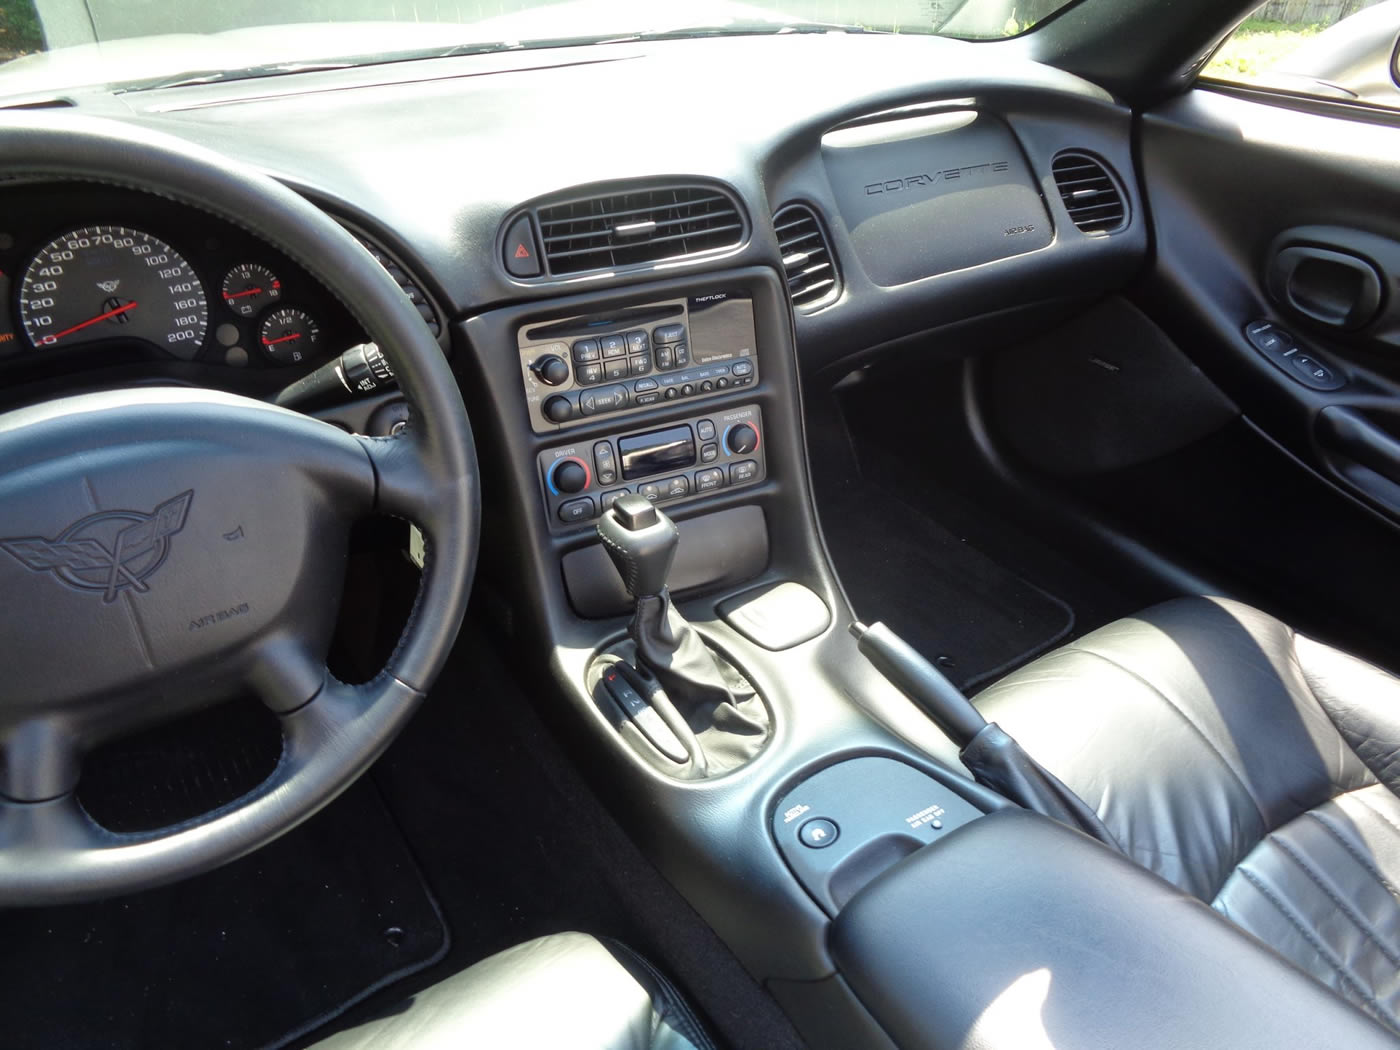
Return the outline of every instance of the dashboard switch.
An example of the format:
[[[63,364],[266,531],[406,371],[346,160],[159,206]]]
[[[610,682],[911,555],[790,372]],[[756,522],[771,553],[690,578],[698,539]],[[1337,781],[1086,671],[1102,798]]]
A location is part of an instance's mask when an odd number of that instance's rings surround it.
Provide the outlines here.
[[[503,245],[504,262],[508,272],[515,277],[537,277],[542,273],[538,255],[538,250],[528,215],[521,215],[509,227]]]
[[[567,523],[574,523],[589,520],[596,516],[595,504],[592,498],[584,497],[579,499],[568,501],[559,507],[558,515],[561,521]]]

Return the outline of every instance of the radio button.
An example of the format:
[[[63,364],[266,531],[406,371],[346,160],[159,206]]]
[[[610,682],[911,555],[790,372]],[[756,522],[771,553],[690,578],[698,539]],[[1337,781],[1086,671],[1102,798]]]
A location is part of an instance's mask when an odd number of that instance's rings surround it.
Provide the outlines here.
[[[644,406],[653,404],[659,401],[661,396],[659,392],[638,394],[634,399],[637,406]]]
[[[578,381],[581,385],[592,385],[603,381],[602,365],[597,363],[590,363],[576,366],[576,373]]]
[[[702,441],[709,441],[713,440],[716,434],[715,426],[712,420],[706,419],[702,419],[697,422],[696,427],[698,438]]]
[[[572,418],[574,411],[573,405],[569,398],[563,395],[555,394],[545,400],[542,406],[542,413],[550,421],[556,423],[562,423]]]
[[[599,413],[617,411],[626,407],[629,395],[625,387],[617,385],[584,391],[579,397],[579,405],[582,416],[591,416]]]
[[[635,376],[648,375],[652,370],[652,362],[649,354],[643,354],[629,358],[631,374]]]
[[[672,343],[679,342],[685,339],[686,330],[684,324],[673,324],[655,328],[652,333],[654,343]]]
[[[740,484],[752,480],[758,474],[758,464],[752,460],[747,460],[730,466],[730,484]]]
[[[673,348],[675,363],[676,367],[686,367],[690,362],[690,357],[687,344],[683,343],[678,343]]]
[[[612,447],[610,443],[603,441],[596,444],[593,451],[597,483],[601,485],[610,485],[617,482],[616,461]]]
[[[736,377],[743,377],[751,375],[753,371],[753,365],[751,361],[741,360],[733,364],[730,372]]]
[[[657,346],[655,352],[656,367],[663,371],[671,369],[675,367],[675,360],[672,348],[669,346]]]
[[[627,353],[627,347],[626,342],[622,335],[608,335],[600,338],[599,342],[604,359],[619,357],[625,357]]]
[[[714,462],[719,457],[719,448],[717,443],[710,443],[702,446],[700,452],[700,461],[704,463]]]
[[[581,364],[591,362],[596,362],[600,360],[600,350],[598,342],[592,339],[578,340],[572,344],[572,353],[575,363]]]
[[[558,516],[561,521],[567,523],[574,523],[589,520],[596,516],[596,511],[593,499],[589,497],[585,497],[568,501],[560,505],[558,512]]]
[[[627,378],[629,374],[629,368],[628,361],[624,358],[603,361],[603,368],[606,380],[615,380]]]
[[[647,333],[642,330],[627,331],[624,336],[628,354],[638,354],[645,353],[650,349]]]
[[[635,393],[640,393],[657,390],[659,385],[656,379],[643,379],[633,384],[633,389]]]
[[[724,483],[724,471],[720,468],[713,468],[706,470],[700,471],[695,474],[695,484],[697,492],[705,492],[722,487]]]
[[[602,494],[600,498],[601,507],[603,511],[607,510],[622,497],[630,494],[630,489],[626,487],[608,492]]]

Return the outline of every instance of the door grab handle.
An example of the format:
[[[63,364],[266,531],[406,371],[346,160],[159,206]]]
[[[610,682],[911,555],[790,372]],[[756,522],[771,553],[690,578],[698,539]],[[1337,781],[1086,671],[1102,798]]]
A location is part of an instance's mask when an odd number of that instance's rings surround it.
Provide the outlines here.
[[[1376,267],[1368,260],[1347,252],[1297,245],[1279,250],[1271,261],[1267,277],[1268,288],[1275,300],[1318,322],[1332,327],[1353,330],[1361,328],[1374,319],[1381,305],[1384,286]]]

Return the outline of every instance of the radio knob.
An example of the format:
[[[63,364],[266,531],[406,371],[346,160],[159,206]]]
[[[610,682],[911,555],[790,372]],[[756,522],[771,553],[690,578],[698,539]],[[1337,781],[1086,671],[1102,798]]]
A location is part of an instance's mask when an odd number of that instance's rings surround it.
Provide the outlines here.
[[[553,485],[559,492],[569,494],[580,492],[587,486],[589,479],[587,469],[577,459],[565,459],[556,464],[551,471],[551,481]]]
[[[758,447],[759,439],[757,430],[749,424],[740,424],[731,429],[726,438],[727,447],[731,453],[741,455],[751,453]]]
[[[572,418],[574,410],[572,404],[568,398],[561,395],[554,395],[545,400],[542,407],[542,411],[545,417],[554,423],[563,423]]]
[[[551,386],[558,386],[568,381],[570,374],[569,364],[561,357],[553,354],[547,354],[540,357],[529,366],[532,372],[544,383]]]

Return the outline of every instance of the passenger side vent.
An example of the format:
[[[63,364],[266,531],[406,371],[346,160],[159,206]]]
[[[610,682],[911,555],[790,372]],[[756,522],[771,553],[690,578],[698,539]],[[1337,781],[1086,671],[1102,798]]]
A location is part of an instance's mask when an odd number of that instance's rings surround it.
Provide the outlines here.
[[[1115,179],[1104,163],[1085,153],[1066,151],[1057,155],[1052,162],[1052,174],[1070,218],[1080,231],[1090,234],[1105,234],[1117,231],[1125,224],[1127,215],[1123,196]]]
[[[745,225],[737,204],[729,195],[713,187],[692,185],[637,190],[616,194],[576,199],[540,207],[536,212],[543,243],[543,256],[550,274],[562,275],[635,266],[735,248],[744,241]]]
[[[830,301],[839,293],[840,285],[834,259],[825,231],[815,212],[805,205],[791,204],[778,210],[774,217],[774,224],[781,251],[790,299],[795,307],[802,310],[812,310]]]

